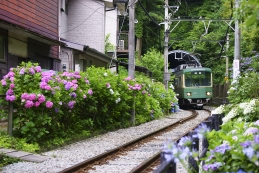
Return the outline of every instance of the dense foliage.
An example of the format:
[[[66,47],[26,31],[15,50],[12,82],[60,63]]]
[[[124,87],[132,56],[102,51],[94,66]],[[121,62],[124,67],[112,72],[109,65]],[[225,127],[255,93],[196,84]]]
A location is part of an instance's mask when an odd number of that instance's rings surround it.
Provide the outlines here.
[[[245,0],[240,1],[240,9],[235,9],[235,1],[223,0],[201,0],[195,1],[191,0],[187,0],[183,2],[179,1],[173,1],[169,0],[169,6],[179,6],[179,9],[173,12],[170,10],[168,12],[172,14],[172,18],[189,19],[205,19],[207,20],[193,21],[181,21],[178,25],[178,21],[173,21],[170,25],[170,30],[174,28],[169,37],[169,51],[179,49],[195,54],[199,54],[199,58],[202,65],[213,69],[214,84],[224,83],[226,68],[226,61],[225,57],[228,56],[229,60],[229,78],[232,78],[232,73],[231,68],[234,57],[235,41],[235,31],[231,28],[235,28],[235,20],[240,20],[239,25],[241,29],[241,45],[240,50],[242,58],[252,58],[254,51],[259,52],[258,40],[259,38],[257,15],[259,7],[256,0],[247,1]],[[137,41],[140,37],[143,43],[141,49],[142,55],[146,54],[150,48],[154,47],[163,53],[164,31],[164,25],[157,26],[157,23],[160,23],[164,21],[164,2],[159,1],[152,1],[142,0],[141,3],[136,3],[136,17],[140,23],[135,24]],[[226,19],[233,20],[233,22],[220,20],[221,19]],[[227,46],[227,34],[229,34],[228,48]],[[220,19],[217,21],[209,21],[209,19]]]
[[[87,72],[69,72],[57,73],[53,71],[48,71],[42,72],[40,66],[30,63],[23,63],[16,68],[11,68],[9,73],[1,81],[1,92],[6,94],[6,100],[14,103],[14,129],[13,133],[15,137],[23,138],[30,142],[40,142],[56,138],[60,139],[58,143],[62,143],[66,140],[70,140],[79,135],[85,136],[89,136],[92,130],[108,130],[127,127],[133,124],[139,124],[162,116],[167,113],[170,108],[170,103],[175,100],[174,93],[172,90],[166,91],[162,83],[157,82],[153,82],[145,76],[140,76],[135,79],[126,76],[113,73],[109,69],[91,67],[87,69]],[[135,107],[135,122],[131,121],[131,113],[134,105]]]

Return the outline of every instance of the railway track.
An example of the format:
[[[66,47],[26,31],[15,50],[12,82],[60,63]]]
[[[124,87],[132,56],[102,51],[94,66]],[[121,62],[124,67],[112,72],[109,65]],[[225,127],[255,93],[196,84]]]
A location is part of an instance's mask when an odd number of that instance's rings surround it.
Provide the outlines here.
[[[191,109],[193,115],[180,119],[179,119],[172,124],[158,130],[136,139],[123,145],[108,151],[104,153],[80,163],[64,170],[59,173],[86,173],[96,172],[100,173],[104,171],[106,173],[108,168],[110,172],[122,172],[118,169],[123,169],[123,172],[129,172],[133,173],[140,172],[151,172],[156,166],[160,164],[159,157],[160,159],[160,150],[163,145],[162,142],[174,136],[173,141],[177,141],[183,136],[185,136],[188,132],[193,130],[197,126],[199,125],[198,121],[203,121],[198,119],[197,118],[198,112]],[[182,131],[176,131],[179,127],[191,121],[191,120],[195,121],[196,118],[197,120],[197,123],[192,123],[186,131],[187,132],[182,133]],[[127,158],[132,156],[134,157],[135,162],[132,162],[132,159]]]

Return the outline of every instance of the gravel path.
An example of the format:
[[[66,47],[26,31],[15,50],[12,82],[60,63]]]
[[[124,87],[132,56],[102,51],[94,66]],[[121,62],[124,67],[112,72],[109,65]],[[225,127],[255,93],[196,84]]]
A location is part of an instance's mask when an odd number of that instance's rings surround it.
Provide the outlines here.
[[[157,120],[152,121],[138,126],[132,127],[126,129],[122,129],[92,138],[79,142],[70,145],[62,148],[44,153],[42,153],[43,155],[50,156],[51,158],[41,163],[21,162],[15,163],[7,166],[3,168],[2,173],[56,173],[81,162],[88,159],[124,144],[139,137],[173,123],[179,119],[191,115],[191,112],[182,110],[169,116],[171,118],[164,118]],[[182,132],[188,126],[185,126],[178,130]],[[182,168],[178,168],[180,173],[184,173]],[[206,119],[202,115],[201,119]],[[107,173],[111,173],[108,170]],[[162,144],[164,141],[161,141]]]

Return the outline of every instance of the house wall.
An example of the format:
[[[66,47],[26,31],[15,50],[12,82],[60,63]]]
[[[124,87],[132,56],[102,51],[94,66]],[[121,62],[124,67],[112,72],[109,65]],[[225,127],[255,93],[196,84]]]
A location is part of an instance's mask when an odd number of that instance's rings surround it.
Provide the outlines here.
[[[50,0],[39,1],[33,0],[27,1],[29,0],[2,0],[4,1],[0,1],[0,19],[4,20],[11,23],[18,25],[32,31],[36,32],[53,39],[58,39],[58,1]]]
[[[68,39],[67,38],[67,33],[69,32],[67,26],[68,14],[68,10],[67,12],[59,10],[59,32],[60,38]],[[59,0],[60,9],[64,7],[64,2],[65,4],[66,0]]]
[[[84,0],[69,0],[68,2],[68,6],[67,31],[68,29],[67,35],[67,39],[70,41],[81,44],[87,45],[94,49],[95,49],[100,52],[104,53],[105,41],[105,9],[104,2],[100,1]]]
[[[105,31],[105,35],[106,35],[110,34],[109,41],[111,43],[115,46],[117,45],[117,40],[116,42],[117,34],[117,12],[118,14],[117,10],[113,10],[111,11],[107,11],[106,14]]]

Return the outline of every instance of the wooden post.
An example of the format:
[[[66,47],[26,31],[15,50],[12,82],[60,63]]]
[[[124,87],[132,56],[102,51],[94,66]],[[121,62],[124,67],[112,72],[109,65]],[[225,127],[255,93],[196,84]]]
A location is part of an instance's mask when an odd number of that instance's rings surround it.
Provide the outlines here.
[[[9,105],[8,120],[8,133],[11,137],[12,136],[13,122],[13,102],[10,102],[9,100]]]

